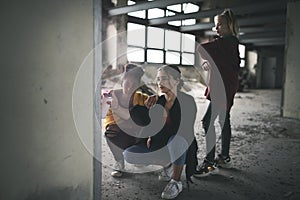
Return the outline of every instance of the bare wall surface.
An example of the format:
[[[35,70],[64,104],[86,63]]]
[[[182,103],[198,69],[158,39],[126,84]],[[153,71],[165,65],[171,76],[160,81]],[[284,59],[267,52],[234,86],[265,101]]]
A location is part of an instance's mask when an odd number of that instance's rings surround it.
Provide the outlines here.
[[[81,199],[92,199],[93,173],[93,160],[91,155],[86,149],[78,134],[73,120],[72,103],[72,92],[77,73],[84,59],[93,47],[93,0],[52,0],[30,1],[10,1],[2,2],[0,15],[1,25],[1,105],[1,136],[0,199],[10,200],[15,199]],[[90,69],[84,77],[86,81],[84,97],[86,134],[93,135],[92,95],[93,75]],[[87,137],[85,142],[92,146],[92,137]]]
[[[300,16],[299,9],[300,11],[300,2],[298,1],[296,2],[292,2],[288,3],[287,16],[287,33],[286,56],[286,64],[284,89],[283,106],[283,116],[295,118],[300,119],[300,89],[299,78],[300,70],[299,65],[300,61],[299,54],[299,49],[298,51],[300,40],[299,36],[300,32],[300,26],[298,20]]]

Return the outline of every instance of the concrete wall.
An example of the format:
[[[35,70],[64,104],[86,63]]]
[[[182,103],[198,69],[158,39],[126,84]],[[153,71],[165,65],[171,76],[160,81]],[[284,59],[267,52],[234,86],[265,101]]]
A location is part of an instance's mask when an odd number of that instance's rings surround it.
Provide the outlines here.
[[[72,94],[73,86],[77,72],[83,60],[93,47],[93,0],[33,0],[20,1],[6,1],[1,3],[0,13],[1,27],[1,87],[1,134],[0,199],[6,200],[21,199],[53,199],[57,200],[92,199],[93,177],[93,158],[83,145],[76,130],[72,112]],[[93,136],[93,119],[92,98],[93,74],[91,69],[86,77],[85,107],[86,133]],[[92,145],[91,137],[86,142]]]
[[[287,12],[287,30],[286,34],[287,36],[286,53],[285,64],[286,62],[285,77],[284,87],[283,106],[283,116],[288,117],[296,118],[300,119],[300,82],[299,78],[300,70],[299,64],[300,64],[299,50],[300,38],[299,39],[300,31],[300,25],[298,20],[300,16],[299,9],[300,11],[300,1],[296,2],[292,2],[288,3]]]

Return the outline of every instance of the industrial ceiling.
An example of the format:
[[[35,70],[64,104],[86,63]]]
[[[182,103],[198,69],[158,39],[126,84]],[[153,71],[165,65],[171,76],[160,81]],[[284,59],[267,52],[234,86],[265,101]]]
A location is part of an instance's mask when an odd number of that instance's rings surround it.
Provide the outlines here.
[[[289,0],[156,0],[152,1],[132,0],[136,4],[131,5],[112,7],[108,10],[108,13],[111,17],[129,13],[157,8],[166,10],[168,6],[184,3],[190,3],[199,6],[199,11],[190,13],[177,12],[172,16],[159,17],[150,19],[148,18],[143,19],[132,16],[128,16],[128,21],[130,22],[175,30],[184,33],[190,33],[196,35],[216,35],[211,29],[214,27],[213,16],[222,12],[226,8],[232,9],[236,15],[240,29],[240,42],[248,46],[256,47],[269,46],[284,46],[285,42],[287,4]],[[189,19],[195,19],[197,23],[190,25],[184,25],[176,26],[170,25],[170,21],[187,20]]]

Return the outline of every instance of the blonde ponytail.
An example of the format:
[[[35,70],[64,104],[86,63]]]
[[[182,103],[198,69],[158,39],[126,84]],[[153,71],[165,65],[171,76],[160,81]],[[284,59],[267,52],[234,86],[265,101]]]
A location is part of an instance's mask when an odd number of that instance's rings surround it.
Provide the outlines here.
[[[226,9],[219,15],[217,16],[221,17],[225,17],[227,21],[229,28],[232,34],[233,35],[237,37],[238,37],[239,28],[238,25],[237,20],[232,10],[230,9]]]

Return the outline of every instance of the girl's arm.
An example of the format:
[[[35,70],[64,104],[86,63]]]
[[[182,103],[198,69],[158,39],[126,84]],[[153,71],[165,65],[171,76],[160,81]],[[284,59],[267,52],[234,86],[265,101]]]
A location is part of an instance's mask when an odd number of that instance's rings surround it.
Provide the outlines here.
[[[128,108],[124,108],[120,106],[117,96],[116,97],[115,93],[112,93],[113,100],[112,101],[111,105],[111,109],[113,113],[113,115],[117,115],[119,117],[124,120],[128,120],[130,117],[129,109]]]

